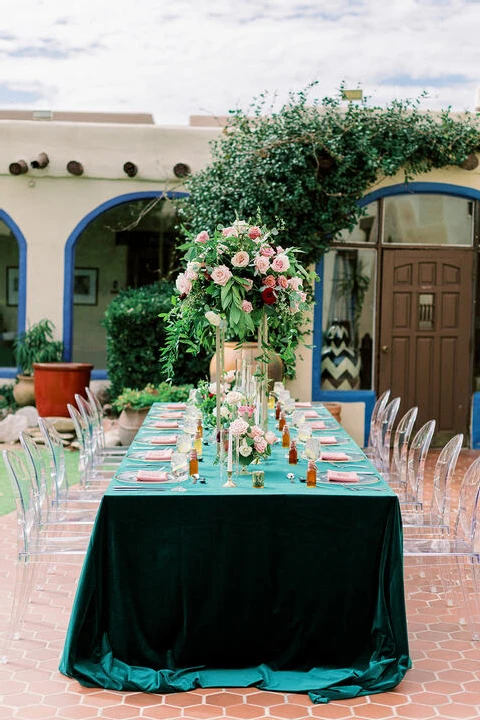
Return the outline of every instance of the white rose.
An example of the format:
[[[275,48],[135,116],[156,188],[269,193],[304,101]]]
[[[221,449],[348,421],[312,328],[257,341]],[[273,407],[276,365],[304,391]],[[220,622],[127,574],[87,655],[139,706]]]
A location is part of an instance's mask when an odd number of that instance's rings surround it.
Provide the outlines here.
[[[218,314],[212,311],[207,311],[205,314],[206,319],[213,325],[217,327],[219,327],[220,326],[221,318]]]

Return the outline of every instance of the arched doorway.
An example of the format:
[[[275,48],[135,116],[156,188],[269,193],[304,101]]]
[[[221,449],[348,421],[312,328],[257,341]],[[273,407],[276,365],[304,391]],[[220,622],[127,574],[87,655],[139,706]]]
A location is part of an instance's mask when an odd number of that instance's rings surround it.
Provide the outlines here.
[[[24,330],[26,321],[26,303],[27,247],[25,239],[19,227],[4,210],[0,210],[0,242],[1,246],[0,265],[0,370],[3,377],[15,377],[17,372],[13,355],[13,341],[16,334]]]
[[[79,223],[67,241],[65,255],[64,331],[65,354],[68,360],[91,362],[95,365],[95,377],[105,377],[106,357],[105,332],[101,324],[106,309],[113,298],[120,290],[152,283],[168,273],[175,236],[176,211],[170,199],[185,197],[185,193],[165,193],[152,191],[127,194],[114,198],[95,209]]]
[[[340,288],[348,289],[352,274],[359,273],[367,288],[359,313],[359,298],[352,292],[336,306],[350,311],[344,322],[355,326],[356,350],[362,354],[362,372],[358,391],[347,392],[346,402],[360,400],[362,392],[373,391],[377,394],[388,388],[402,399],[401,412],[416,404],[419,408],[418,425],[434,417],[437,423],[437,442],[442,445],[448,437],[458,432],[469,433],[472,395],[480,381],[480,323],[477,310],[479,297],[477,278],[480,192],[470,188],[437,183],[412,183],[389,187],[366,196],[362,201],[368,212],[352,233],[345,232],[340,242],[334,243],[323,264],[322,332],[326,332],[328,323],[338,308],[331,308],[332,288],[336,285],[335,268],[347,267],[340,276]],[[322,386],[321,367],[317,368],[316,382]],[[345,398],[340,390],[337,399],[341,401]]]

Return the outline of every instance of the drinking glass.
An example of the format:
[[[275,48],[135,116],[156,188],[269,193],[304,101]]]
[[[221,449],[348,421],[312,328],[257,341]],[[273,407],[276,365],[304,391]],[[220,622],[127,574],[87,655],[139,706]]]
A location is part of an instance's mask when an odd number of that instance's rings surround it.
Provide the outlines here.
[[[301,423],[298,427],[297,438],[298,442],[304,443],[308,441],[311,437],[312,433],[312,429],[309,423]]]
[[[184,432],[178,435],[177,437],[176,450],[180,453],[188,453],[192,449],[193,443],[193,439],[192,435],[190,435]]]
[[[319,439],[311,437],[306,440],[305,446],[305,455],[308,460],[313,460],[313,461],[317,460],[320,455],[320,450],[321,448]]]
[[[190,417],[185,419],[184,426],[183,428],[184,432],[190,435],[195,435],[197,431],[198,423],[196,417],[194,418]]]
[[[292,421],[293,426],[298,428],[301,425],[305,423],[305,412],[300,410],[295,410],[292,414],[291,423]]]
[[[179,452],[173,452],[171,459],[171,474],[178,484],[172,490],[172,492],[185,492],[186,488],[180,485],[181,482],[187,479],[189,467],[189,458],[187,453]]]
[[[290,397],[288,397],[283,404],[283,406],[284,410],[287,415],[291,415],[294,412],[295,408],[295,399]]]
[[[273,393],[278,396],[279,393],[285,389],[283,382],[279,381],[275,381],[273,387]]]

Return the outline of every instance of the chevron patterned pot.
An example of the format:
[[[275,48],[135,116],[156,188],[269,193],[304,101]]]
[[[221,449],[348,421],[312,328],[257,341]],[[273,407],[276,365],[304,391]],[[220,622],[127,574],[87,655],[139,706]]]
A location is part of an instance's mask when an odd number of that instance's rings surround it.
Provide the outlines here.
[[[344,390],[360,389],[360,373],[361,359],[359,353],[349,345],[350,335],[347,327],[342,322],[331,324],[325,335],[325,345],[321,357],[321,389]]]

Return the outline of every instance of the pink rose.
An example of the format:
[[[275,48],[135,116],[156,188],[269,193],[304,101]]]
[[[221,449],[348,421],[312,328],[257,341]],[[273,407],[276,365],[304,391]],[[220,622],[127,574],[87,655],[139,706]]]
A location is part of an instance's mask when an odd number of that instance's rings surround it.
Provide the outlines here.
[[[270,246],[266,245],[267,246],[262,246],[260,249],[260,254],[265,257],[270,257],[274,255],[275,254],[275,250]]]
[[[238,418],[232,422],[230,426],[230,430],[232,435],[236,436],[243,435],[248,429],[249,425],[244,419]]]
[[[242,267],[246,267],[248,264],[250,259],[249,254],[245,251],[238,251],[231,259],[232,266],[241,268]]]
[[[274,445],[277,440],[277,436],[272,431],[268,431],[265,435],[265,439],[269,445]]]
[[[252,226],[248,231],[248,237],[253,240],[261,236],[262,232],[258,226]]]
[[[243,405],[238,407],[238,413],[242,415],[247,415],[248,417],[252,417],[253,413],[254,415],[255,407],[253,406],[249,406]]]
[[[238,234],[237,233],[234,227],[227,227],[222,230],[222,236],[225,237],[235,236]]]
[[[232,276],[231,271],[225,265],[221,265],[214,268],[211,274],[211,278],[215,284],[217,284],[224,287]]]
[[[253,286],[253,280],[249,279],[244,279],[243,282],[243,286],[248,293],[252,288]]]
[[[267,448],[268,444],[264,437],[259,436],[261,437],[256,437],[254,440],[254,444],[255,450],[259,453],[264,453]]]
[[[256,425],[255,425],[251,428],[250,433],[249,433],[251,437],[255,438],[264,436],[264,432],[262,428]]]
[[[288,280],[284,275],[280,275],[279,277],[278,275],[277,282],[278,286],[279,286],[284,289],[288,288]]]
[[[270,262],[269,262],[268,258],[261,256],[257,256],[254,261],[254,264],[257,270],[260,274],[265,274],[270,266]]]
[[[209,239],[209,235],[207,231],[202,231],[195,237],[195,242],[204,243],[208,241]]]
[[[282,272],[286,271],[290,267],[290,263],[288,257],[284,254],[278,254],[272,261],[271,266],[274,271],[278,272]]]
[[[188,280],[193,281],[197,279],[198,277],[198,273],[188,268],[187,269],[184,274]]]
[[[267,275],[264,279],[263,277],[262,283],[264,286],[272,288],[275,287],[276,283],[275,277],[272,275]]]
[[[181,295],[187,295],[191,292],[192,286],[191,280],[187,277],[186,273],[182,273],[177,276],[176,281],[176,287]]]
[[[307,298],[307,296],[305,292],[299,292],[300,300],[301,302],[305,302]]]
[[[294,291],[298,291],[302,285],[302,280],[297,277],[293,277],[288,280],[289,287],[290,286]]]
[[[243,300],[242,303],[241,307],[244,312],[247,313],[251,313],[253,309],[253,307],[252,303],[246,300]]]
[[[277,246],[276,250],[277,254],[281,254],[284,253],[284,249],[280,246]]]

